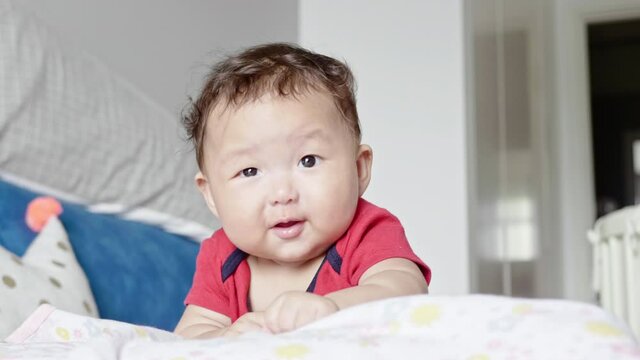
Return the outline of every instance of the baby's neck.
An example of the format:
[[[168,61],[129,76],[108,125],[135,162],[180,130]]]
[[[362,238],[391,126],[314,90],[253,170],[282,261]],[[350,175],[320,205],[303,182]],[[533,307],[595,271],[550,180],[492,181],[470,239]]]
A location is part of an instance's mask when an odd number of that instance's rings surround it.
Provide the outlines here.
[[[282,264],[266,259],[261,259],[250,255],[247,259],[251,274],[251,278],[249,292],[249,297],[251,305],[253,311],[262,311],[268,307],[281,293],[292,291],[306,291],[322,263],[325,254],[308,261],[294,265],[288,264]]]
[[[324,258],[326,254],[322,254],[312,259],[299,262],[281,262],[249,255],[247,259],[251,268],[252,272],[256,270],[259,271],[274,271],[276,272],[299,271],[303,272],[310,268],[317,269]]]

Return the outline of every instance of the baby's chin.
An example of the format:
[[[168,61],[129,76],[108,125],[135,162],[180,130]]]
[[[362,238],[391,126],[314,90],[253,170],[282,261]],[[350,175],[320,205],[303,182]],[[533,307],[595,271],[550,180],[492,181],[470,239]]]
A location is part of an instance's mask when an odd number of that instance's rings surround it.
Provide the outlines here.
[[[321,258],[324,258],[326,250],[323,252],[317,252],[305,254],[290,254],[274,256],[269,259],[275,263],[282,266],[295,267],[299,267],[318,260]]]

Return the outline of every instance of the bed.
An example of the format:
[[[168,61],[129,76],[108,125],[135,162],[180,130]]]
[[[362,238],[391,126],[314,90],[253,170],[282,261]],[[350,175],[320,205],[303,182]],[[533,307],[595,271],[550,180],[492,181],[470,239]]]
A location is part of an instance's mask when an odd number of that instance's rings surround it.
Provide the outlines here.
[[[241,359],[390,358],[484,359],[640,359],[640,347],[625,324],[597,306],[570,301],[521,299],[486,295],[446,296],[426,295],[389,299],[353,307],[292,332],[278,335],[256,332],[233,338],[206,340],[184,340],[171,333],[183,310],[183,300],[191,282],[200,241],[221,225],[209,212],[192,183],[196,168],[194,156],[182,139],[176,118],[91,56],[62,45],[42,23],[19,8],[16,2],[0,0],[0,340],[0,359],[68,358],[91,359]],[[46,219],[36,216],[48,211]]]
[[[63,312],[44,304],[0,346],[0,356],[12,359],[313,359],[342,358],[367,359],[566,359],[636,359],[640,357],[640,350],[622,325],[596,306],[560,300],[533,300],[481,295],[451,297],[418,295],[368,303],[347,309],[295,331],[276,335],[260,332],[248,333],[238,337],[203,340],[184,340],[171,333],[130,324],[98,319],[89,320],[84,316]]]

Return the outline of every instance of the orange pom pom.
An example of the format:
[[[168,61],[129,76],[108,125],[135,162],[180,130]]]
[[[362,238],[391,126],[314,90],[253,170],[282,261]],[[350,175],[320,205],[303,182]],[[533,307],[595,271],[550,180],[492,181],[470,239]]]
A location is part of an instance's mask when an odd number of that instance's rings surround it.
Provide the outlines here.
[[[44,227],[51,216],[59,216],[62,212],[62,206],[54,197],[37,197],[30,202],[27,208],[26,215],[26,222],[29,228],[35,232],[40,232]]]

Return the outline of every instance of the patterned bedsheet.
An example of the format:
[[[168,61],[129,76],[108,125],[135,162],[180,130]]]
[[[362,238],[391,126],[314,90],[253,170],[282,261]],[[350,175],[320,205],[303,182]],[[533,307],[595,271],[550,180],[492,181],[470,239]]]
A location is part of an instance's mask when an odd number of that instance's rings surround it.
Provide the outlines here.
[[[236,337],[205,340],[186,340],[166,331],[119,322],[96,319],[64,312],[47,305],[40,306],[20,328],[0,344],[0,359],[279,359],[284,360],[305,359],[468,359],[472,360],[517,359],[640,359],[640,347],[625,325],[595,305],[559,300],[537,300],[481,295],[451,297],[422,295],[384,300],[356,306],[292,332],[277,335],[255,332]]]

